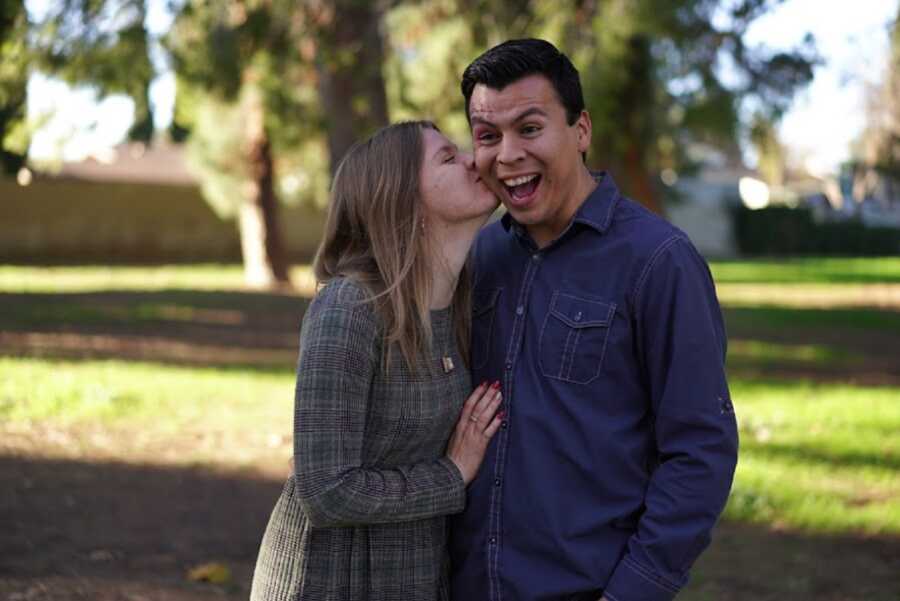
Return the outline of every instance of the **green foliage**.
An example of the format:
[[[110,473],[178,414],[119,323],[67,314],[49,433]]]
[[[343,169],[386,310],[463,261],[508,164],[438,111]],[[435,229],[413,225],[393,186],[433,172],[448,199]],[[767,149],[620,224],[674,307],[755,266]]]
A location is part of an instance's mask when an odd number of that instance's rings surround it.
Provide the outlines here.
[[[589,155],[593,165],[652,176],[662,167],[680,168],[690,163],[683,151],[696,140],[733,150],[742,127],[740,106],[750,101],[769,119],[778,119],[796,90],[811,79],[816,56],[811,39],[787,53],[747,47],[742,40],[747,27],[772,6],[767,0],[746,0],[726,3],[719,0],[609,0],[605,2],[518,0],[499,4],[488,0],[434,0],[388,3],[382,21],[367,25],[360,19],[380,20],[379,8],[351,0],[305,3],[286,0],[213,2],[188,0],[178,5],[174,26],[163,41],[177,75],[178,93],[172,134],[182,140],[190,133],[199,138],[191,149],[212,202],[221,215],[233,213],[247,168],[233,168],[243,149],[235,125],[222,119],[234,117],[249,88],[261,94],[281,195],[294,200],[324,204],[330,174],[325,149],[339,155],[348,134],[359,139],[379,123],[378,92],[382,74],[391,118],[431,117],[460,142],[468,135],[458,84],[462,70],[471,59],[490,46],[510,37],[546,37],[569,54],[580,71],[594,128],[594,143]],[[42,21],[30,28],[40,57],[37,66],[70,82],[95,86],[101,94],[123,92],[135,100],[136,120],[130,136],[146,140],[152,133],[147,88],[154,72],[147,52],[152,44],[144,27],[145,0],[59,0]],[[364,37],[373,31],[384,31],[385,53],[364,54]],[[319,97],[346,101],[339,115]],[[627,192],[633,183],[623,176],[620,180]],[[737,74],[726,83],[719,74]]]
[[[756,150],[758,157],[758,169],[766,182],[771,186],[779,186],[783,184],[786,153],[778,138],[776,126],[772,120],[758,113],[753,119],[750,126],[750,138]]]
[[[649,176],[664,166],[678,169],[691,167],[685,150],[692,142],[705,142],[734,153],[740,132],[751,124],[741,122],[741,106],[752,103],[768,119],[775,122],[787,107],[795,91],[810,81],[817,58],[811,37],[789,53],[745,46],[742,33],[771,7],[763,0],[724,3],[717,0],[679,0],[671,2],[616,0],[595,3],[524,0],[500,5],[484,0],[433,0],[419,3],[401,3],[388,13],[386,21],[391,50],[386,69],[389,97],[394,117],[429,115],[457,139],[467,135],[459,89],[459,77],[470,60],[493,44],[515,37],[544,37],[569,54],[581,75],[587,107],[591,114],[594,134],[589,163],[622,172],[629,166]],[[619,182],[628,191],[632,183],[622,176]],[[726,70],[732,75],[727,84],[720,74]]]
[[[27,154],[28,140],[27,130],[24,126],[27,95],[27,84],[30,73],[29,65],[31,57],[27,42],[29,23],[23,0],[0,0],[0,171],[13,175],[24,163]]]
[[[129,133],[129,139],[148,141],[153,137],[153,123],[149,97],[149,87],[155,73],[148,53],[151,43],[144,25],[146,10],[143,0],[60,0],[50,5],[47,14],[30,29],[31,43],[34,49],[36,67],[73,85],[88,85],[94,87],[102,96],[118,93],[126,94],[135,104],[134,122]]]
[[[847,255],[875,256],[894,255],[900,253],[900,229],[888,227],[870,227],[855,219],[840,221],[816,223],[810,210],[801,208],[773,207],[757,210],[750,210],[740,206],[735,213],[735,230],[739,251],[746,255],[770,255],[779,256],[802,255]]]
[[[308,33],[300,17],[300,7],[291,3],[186,2],[164,42],[172,57],[178,83],[174,121],[177,135],[187,138],[189,160],[200,176],[204,195],[220,216],[233,216],[247,195],[246,188],[252,184],[252,167],[247,157],[247,134],[248,102],[261,101],[264,118],[264,128],[272,146],[275,165],[276,188],[279,198],[289,203],[303,202],[324,205],[328,183],[328,157],[324,150],[322,122],[315,85],[314,66],[297,42]]]

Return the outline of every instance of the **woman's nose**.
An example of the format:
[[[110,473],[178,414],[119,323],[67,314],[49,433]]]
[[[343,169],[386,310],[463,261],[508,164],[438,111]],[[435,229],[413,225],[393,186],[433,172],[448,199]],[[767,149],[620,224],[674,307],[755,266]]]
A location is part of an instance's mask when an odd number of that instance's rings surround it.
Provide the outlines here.
[[[474,170],[475,168],[474,154],[471,152],[460,152],[459,156],[462,163],[467,169]]]

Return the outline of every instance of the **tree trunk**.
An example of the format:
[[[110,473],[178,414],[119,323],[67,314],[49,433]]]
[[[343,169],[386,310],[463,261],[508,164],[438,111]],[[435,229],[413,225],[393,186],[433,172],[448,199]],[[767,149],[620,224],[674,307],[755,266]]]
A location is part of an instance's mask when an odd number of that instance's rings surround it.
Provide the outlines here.
[[[625,150],[622,159],[624,171],[623,186],[628,194],[656,214],[663,216],[664,212],[653,174],[653,150],[647,146],[655,140],[655,129],[652,121],[654,98],[653,62],[649,40],[641,35],[633,35],[629,42],[629,57],[628,80],[624,87],[621,100],[625,141]]]
[[[355,0],[336,0],[333,4],[334,11],[320,25],[320,51],[317,63],[321,103],[326,115],[331,171],[333,175],[341,159],[353,143],[389,122],[384,79],[381,71],[384,60],[383,43],[380,30],[382,16],[377,4]]]
[[[246,123],[245,130],[245,151],[251,177],[239,215],[239,223],[246,284],[252,287],[261,288],[272,288],[290,286],[287,263],[279,226],[277,197],[274,188],[274,166],[269,137],[265,128],[264,109],[260,92],[250,83],[245,98]]]

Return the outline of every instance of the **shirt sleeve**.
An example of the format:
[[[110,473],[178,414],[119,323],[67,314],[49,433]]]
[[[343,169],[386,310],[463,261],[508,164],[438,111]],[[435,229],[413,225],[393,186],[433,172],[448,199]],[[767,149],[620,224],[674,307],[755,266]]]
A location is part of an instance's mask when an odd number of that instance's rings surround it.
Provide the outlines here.
[[[371,382],[381,364],[379,336],[375,315],[370,305],[353,300],[341,300],[341,294],[329,293],[316,299],[305,316],[302,330],[295,399],[294,434],[294,479],[300,502],[312,525],[322,527],[358,525],[415,520],[462,511],[465,503],[465,487],[461,474],[453,462],[446,458],[389,469],[377,469],[366,465],[363,455],[363,443]]]
[[[726,341],[723,321],[708,266],[689,241],[679,235],[663,243],[650,260],[635,288],[634,299],[636,336],[651,405],[658,464],[651,476],[645,499],[645,510],[623,556],[612,575],[604,595],[611,601],[670,601],[687,581],[690,566],[710,542],[710,533],[728,498],[737,459],[738,439],[736,422],[725,376]]]

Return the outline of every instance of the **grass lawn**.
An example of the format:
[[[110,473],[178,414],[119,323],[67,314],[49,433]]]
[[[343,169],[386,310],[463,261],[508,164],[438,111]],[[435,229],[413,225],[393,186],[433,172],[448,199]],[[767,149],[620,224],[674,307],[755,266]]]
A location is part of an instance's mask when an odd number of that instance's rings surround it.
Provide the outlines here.
[[[139,512],[174,502],[171,519],[195,514],[183,486],[217,473],[222,477],[210,485],[224,507],[229,499],[243,499],[258,512],[230,565],[250,566],[262,522],[289,467],[296,333],[312,287],[308,266],[294,269],[297,294],[270,294],[243,290],[237,266],[200,265],[159,267],[0,267],[0,475],[14,473],[23,482],[0,506],[16,509],[54,497],[53,485],[77,491],[79,481],[148,482]],[[895,287],[900,286],[900,258],[720,262],[712,263],[729,332],[729,379],[740,426],[741,454],[732,495],[712,548],[700,559],[692,583],[678,599],[701,601],[768,599],[887,601],[900,600],[900,576],[894,568],[900,549],[900,306],[891,304]],[[233,537],[241,518],[221,517],[228,523],[204,526],[188,546],[204,554],[210,533],[223,528],[221,546]],[[147,536],[144,547],[121,551],[122,556],[158,555],[159,537],[137,526],[116,544]],[[66,548],[58,531],[35,543],[39,549]],[[31,473],[48,475],[45,497],[38,497]],[[874,290],[886,291],[887,306],[873,300]],[[241,599],[246,589],[215,592]],[[109,513],[114,516],[122,500],[110,499]],[[14,530],[18,541],[28,541],[28,530]],[[72,553],[94,553],[71,541]],[[62,507],[45,510],[65,516],[67,496]],[[85,518],[72,514],[73,529]],[[270,488],[247,488],[252,480]]]
[[[0,422],[8,433],[22,432],[38,424],[42,429],[77,430],[85,425],[121,434],[115,438],[129,447],[117,451],[180,465],[220,465],[234,469],[259,463],[279,452],[288,457],[291,428],[293,375],[290,370],[214,369],[112,361],[69,361],[0,358]],[[828,385],[807,382],[773,381],[761,382],[736,379],[730,383],[740,422],[741,456],[733,494],[726,513],[727,518],[820,532],[900,535],[900,438],[892,435],[900,431],[900,389]],[[54,451],[88,456],[105,450],[86,441]],[[184,436],[200,442],[185,448],[176,443]],[[166,441],[167,450],[158,455],[157,445]]]
[[[714,261],[709,264],[717,284],[734,283],[765,283],[770,284],[813,283],[851,284],[874,283],[900,283],[900,257],[887,257],[833,258],[810,257],[806,258],[742,260],[730,261]]]

